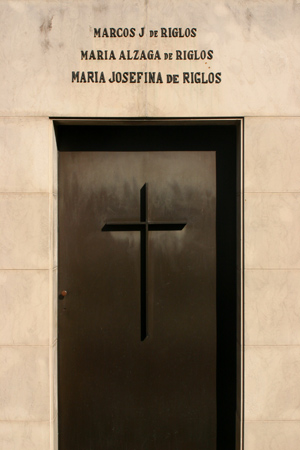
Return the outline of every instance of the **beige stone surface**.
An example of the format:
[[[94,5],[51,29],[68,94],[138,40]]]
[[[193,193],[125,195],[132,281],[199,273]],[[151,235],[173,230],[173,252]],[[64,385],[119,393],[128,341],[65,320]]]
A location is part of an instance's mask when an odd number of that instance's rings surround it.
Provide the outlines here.
[[[243,347],[240,343],[236,343],[236,413],[237,417],[239,420],[243,413]]]
[[[0,194],[0,246],[1,250],[0,257],[0,269],[47,269],[49,265],[50,241],[49,206],[49,198],[48,194],[36,193],[38,194]]]
[[[47,270],[0,270],[0,345],[49,345],[49,274]]]
[[[50,449],[53,450],[58,450],[58,417],[56,417],[52,422],[51,420],[50,438]]]
[[[51,308],[52,312],[51,323],[51,328],[50,332],[51,334],[51,338],[50,343],[54,344],[57,339],[57,318],[58,296],[58,271],[56,267],[52,272],[51,274],[52,280],[52,284],[53,288],[51,294],[51,303],[52,301]]]
[[[0,192],[48,192],[49,186],[49,148],[48,144],[49,138],[49,119],[45,118],[2,118],[0,120]]]
[[[52,218],[53,216],[52,225],[52,257],[53,261],[52,262],[53,268],[57,267],[58,261],[58,196],[53,194],[52,199]]]
[[[50,141],[49,148],[50,146],[51,153],[52,159],[51,157],[52,164],[51,168],[52,180],[50,186],[50,190],[53,194],[57,195],[58,191],[58,155],[57,142],[57,138],[55,133],[54,124],[52,120],[48,120]]]
[[[50,441],[49,423],[45,422],[0,422],[0,436],[1,450],[48,450]]]
[[[245,450],[299,450],[300,434],[300,421],[273,421],[271,422],[245,422],[245,433],[244,446]]]
[[[50,349],[51,367],[51,374],[50,385],[51,399],[50,414],[51,420],[55,420],[58,414],[58,403],[57,382],[57,351],[58,353],[57,344],[57,340]]]
[[[300,392],[299,388],[300,370],[300,346],[288,347],[290,346],[248,346],[245,349],[245,406],[244,414],[245,420],[300,420]]]
[[[300,193],[257,193],[253,194],[247,193],[245,197],[245,268],[267,268],[271,269],[292,268],[290,269],[300,268]]]
[[[300,179],[299,175],[300,167],[300,118],[284,117],[270,117],[266,118],[260,117],[251,118],[247,117],[245,120],[245,146],[244,155],[245,167],[244,180],[245,192],[300,192]]]
[[[1,406],[0,411],[0,421],[32,421],[45,421],[49,420],[50,406],[49,383],[49,350],[47,346],[15,346],[13,347],[0,347],[0,402]]]
[[[245,275],[245,345],[300,345],[300,270],[246,270]]]
[[[244,285],[243,276],[243,270],[239,269],[238,269],[236,273],[237,281],[237,289],[236,310],[236,319],[237,323],[236,338],[238,344],[242,344],[243,336],[243,325],[244,317],[243,319],[244,314],[243,307],[244,307],[243,302],[244,302],[243,297],[244,292],[243,291],[243,283]]]
[[[138,117],[145,116],[166,117],[270,115],[300,115],[300,89],[297,77],[300,67],[298,54],[300,3],[283,0],[268,0],[264,2],[233,0],[226,4],[223,0],[201,2],[174,0],[170,2],[136,0],[131,2],[124,2],[120,0],[81,0],[72,1],[42,0],[38,2],[1,0],[0,4],[2,23],[0,34],[2,63],[0,73],[2,82],[0,93],[1,98],[0,115],[35,115],[97,117]],[[161,72],[164,83],[147,84],[141,83],[108,83],[112,72]],[[121,38],[94,38],[94,27],[135,28],[137,35],[141,27],[146,27],[147,37]],[[176,53],[177,50],[214,51],[212,60],[164,60],[164,53]],[[170,28],[197,28],[196,38],[175,38],[149,37],[149,31]],[[182,83],[183,72],[222,74],[220,84]],[[162,60],[119,60],[120,50],[128,51],[159,50]],[[72,72],[105,72],[106,83],[72,83]],[[115,50],[117,60],[81,60],[81,51]],[[179,74],[180,84],[166,83],[166,75]]]

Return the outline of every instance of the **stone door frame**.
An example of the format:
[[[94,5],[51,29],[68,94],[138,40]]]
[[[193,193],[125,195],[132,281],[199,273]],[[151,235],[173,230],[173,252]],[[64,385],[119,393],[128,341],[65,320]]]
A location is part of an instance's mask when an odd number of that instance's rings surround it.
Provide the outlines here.
[[[58,449],[58,443],[57,406],[58,402],[57,385],[57,303],[58,299],[57,282],[58,223],[57,214],[57,205],[58,183],[57,179],[58,159],[58,146],[55,129],[60,125],[126,125],[146,125],[150,124],[165,125],[237,125],[236,164],[237,168],[236,179],[237,218],[238,222],[237,231],[237,246],[238,254],[237,259],[238,263],[237,272],[237,298],[236,302],[237,312],[236,358],[237,362],[236,395],[237,400],[236,413],[236,450],[243,450],[244,420],[244,213],[243,209],[244,201],[244,182],[243,178],[244,168],[244,118],[171,118],[165,119],[151,118],[70,118],[50,117],[50,161],[52,161],[52,196],[50,204],[53,220],[53,225],[51,235],[51,240],[53,260],[52,304],[50,308],[52,312],[52,355],[50,355],[51,402],[50,407],[53,419],[51,435],[51,449]]]

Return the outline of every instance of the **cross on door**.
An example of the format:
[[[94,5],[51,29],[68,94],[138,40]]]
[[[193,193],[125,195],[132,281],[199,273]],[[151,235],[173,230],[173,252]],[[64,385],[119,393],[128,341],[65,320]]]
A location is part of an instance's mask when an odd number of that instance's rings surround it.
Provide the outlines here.
[[[147,325],[147,295],[148,291],[147,286],[147,264],[148,242],[148,231],[182,230],[185,227],[186,223],[182,222],[153,222],[148,220],[148,185],[146,182],[140,191],[140,221],[132,222],[111,222],[107,223],[103,226],[102,231],[140,231],[141,253],[141,271],[140,275],[141,279],[141,341],[145,340],[148,334]]]

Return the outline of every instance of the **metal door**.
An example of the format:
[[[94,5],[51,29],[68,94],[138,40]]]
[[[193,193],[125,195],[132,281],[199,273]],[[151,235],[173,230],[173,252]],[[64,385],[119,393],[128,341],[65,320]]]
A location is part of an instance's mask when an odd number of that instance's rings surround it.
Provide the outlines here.
[[[171,135],[168,148],[158,141],[131,145],[130,139],[135,142],[134,127],[127,143],[110,148],[109,139],[97,143],[98,151],[89,151],[88,145],[80,151],[61,152],[59,158],[59,290],[64,292],[59,301],[59,450],[216,450],[216,397],[216,161],[214,149],[204,150],[194,145],[190,149],[188,139],[179,145]]]

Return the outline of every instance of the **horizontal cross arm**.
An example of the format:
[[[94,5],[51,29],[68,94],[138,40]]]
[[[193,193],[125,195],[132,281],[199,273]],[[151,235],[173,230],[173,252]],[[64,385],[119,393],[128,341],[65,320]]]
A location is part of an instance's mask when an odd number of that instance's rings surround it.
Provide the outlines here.
[[[149,232],[150,231],[154,231],[181,230],[185,227],[186,223],[182,222],[152,222],[154,223],[149,222],[148,225]]]
[[[108,223],[103,226],[102,231],[140,231],[145,229],[145,223],[139,222],[125,222],[121,223]]]
[[[164,231],[181,230],[185,227],[186,223],[182,222],[147,222],[149,223],[143,222],[125,222],[121,223],[108,223],[103,226],[102,231],[140,231],[145,230],[146,225],[148,225],[148,231]]]

